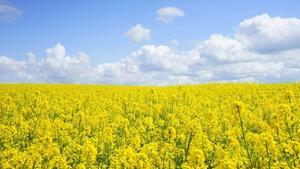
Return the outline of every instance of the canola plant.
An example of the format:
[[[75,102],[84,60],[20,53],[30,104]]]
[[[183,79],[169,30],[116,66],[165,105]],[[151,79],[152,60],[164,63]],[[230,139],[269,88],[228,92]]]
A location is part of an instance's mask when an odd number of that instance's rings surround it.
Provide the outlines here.
[[[4,84],[0,85],[0,168],[122,168],[126,169],[135,168],[139,169],[166,168],[230,168],[300,168],[300,84],[296,83],[280,84],[233,84],[211,84],[184,86],[158,87],[147,87],[80,85],[56,85]]]

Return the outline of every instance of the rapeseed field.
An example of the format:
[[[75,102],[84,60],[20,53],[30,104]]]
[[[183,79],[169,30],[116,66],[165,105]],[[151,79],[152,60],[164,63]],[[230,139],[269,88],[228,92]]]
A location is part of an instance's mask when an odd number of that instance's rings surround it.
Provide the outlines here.
[[[0,168],[122,168],[126,169],[137,168],[185,168],[235,168],[300,168],[300,83],[274,84],[251,84],[230,83],[226,84],[209,84],[185,86],[155,87],[83,85],[61,85],[5,84],[0,85]]]

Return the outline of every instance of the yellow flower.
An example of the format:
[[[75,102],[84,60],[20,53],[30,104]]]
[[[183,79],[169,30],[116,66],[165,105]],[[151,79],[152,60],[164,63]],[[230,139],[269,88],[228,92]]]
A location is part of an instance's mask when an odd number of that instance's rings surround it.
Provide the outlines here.
[[[176,137],[176,129],[175,129],[172,127],[168,127],[164,132],[165,137],[170,140],[174,140]]]

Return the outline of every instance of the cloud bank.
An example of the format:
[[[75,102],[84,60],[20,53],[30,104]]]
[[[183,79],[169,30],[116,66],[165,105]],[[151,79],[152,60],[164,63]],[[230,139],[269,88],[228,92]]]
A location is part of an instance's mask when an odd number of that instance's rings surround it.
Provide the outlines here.
[[[5,82],[36,82],[59,83],[92,83],[115,84],[156,85],[185,84],[209,82],[237,81],[272,82],[297,81],[300,76],[300,20],[297,18],[291,18],[271,17],[267,13],[243,20],[236,28],[236,32],[231,38],[220,34],[213,34],[205,40],[200,42],[189,50],[179,50],[176,45],[174,46],[150,44],[142,46],[118,62],[114,63],[92,64],[87,54],[83,52],[79,52],[74,56],[69,56],[66,51],[63,45],[58,43],[53,47],[46,50],[46,56],[37,58],[34,54],[28,53],[28,60],[18,60],[5,56],[0,56],[0,81]]]

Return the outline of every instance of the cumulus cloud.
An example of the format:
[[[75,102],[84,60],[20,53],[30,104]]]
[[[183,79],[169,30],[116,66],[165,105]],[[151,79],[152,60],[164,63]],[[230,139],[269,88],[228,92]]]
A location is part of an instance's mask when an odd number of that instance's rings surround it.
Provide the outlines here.
[[[68,55],[64,46],[59,43],[53,47],[46,50],[44,57],[37,57],[32,53],[28,53],[27,60],[19,61],[6,56],[0,56],[0,82],[40,82],[63,83],[97,83],[147,85],[159,85],[182,84],[210,82],[239,81],[268,82],[277,82],[294,81],[299,80],[300,74],[300,49],[298,46],[298,41],[293,38],[290,39],[290,33],[282,33],[279,39],[277,34],[264,32],[267,30],[276,30],[280,28],[270,29],[278,24],[270,24],[268,20],[265,23],[269,29],[263,29],[253,28],[257,33],[262,32],[259,39],[257,36],[255,40],[250,35],[248,31],[242,30],[255,22],[264,25],[261,20],[257,21],[257,18],[266,17],[273,21],[277,22],[278,17],[273,18],[264,14],[251,18],[247,19],[239,25],[236,33],[232,37],[219,34],[213,34],[190,49],[181,50],[175,46],[150,44],[142,46],[129,54],[118,62],[113,63],[95,64],[91,63],[88,55],[80,51],[74,56]],[[297,30],[288,28],[292,22],[298,22],[297,18],[280,18],[281,27],[288,27],[284,31],[289,30],[292,32]],[[289,41],[289,46],[277,48],[279,43],[285,43]],[[271,38],[273,41],[269,42]]]
[[[185,15],[183,11],[181,9],[174,7],[163,7],[165,8],[161,8],[156,11],[156,15],[158,20],[166,23],[170,22],[174,20],[174,18],[179,17],[183,17]]]
[[[254,59],[255,56],[252,56],[251,53],[247,52],[244,48],[241,42],[235,39],[228,37],[224,37],[223,35],[217,34],[213,34],[206,40],[198,44],[198,49],[201,53],[204,56],[208,59],[210,59],[214,61],[226,62],[230,62],[245,61],[249,60]]]
[[[241,22],[237,28],[236,38],[249,48],[255,51],[262,53],[266,53],[275,52],[293,49],[300,48],[300,20],[297,18],[290,18],[272,17],[267,14],[262,14],[245,20]]]
[[[82,52],[78,52],[76,56],[70,56],[66,55],[64,46],[58,43],[52,48],[46,49],[46,57],[42,58],[41,60],[37,60],[33,53],[28,53],[27,60],[23,61],[18,61],[14,59],[4,56],[0,56],[0,70],[1,74],[0,79],[2,81],[8,81],[31,82],[44,82],[63,83],[82,82],[86,82],[80,80],[89,80],[87,79],[81,79],[84,74],[88,74],[92,71],[90,66],[89,58],[86,54]]]
[[[140,24],[135,25],[134,27],[130,28],[131,29],[124,34],[129,37],[132,41],[137,42],[143,41],[150,40],[151,36],[151,30],[144,27]]]
[[[189,67],[187,67],[191,64],[195,64],[198,61],[200,61],[200,57],[198,52],[196,51],[180,52],[175,51],[169,47],[164,45],[154,46],[156,45],[146,45],[132,53],[132,56],[134,60],[139,66],[141,70],[146,72],[151,71],[156,71],[161,72],[166,71],[170,73],[172,72],[175,73],[184,73],[188,71]]]
[[[23,70],[25,65],[26,67],[26,62],[22,61],[17,61],[11,58],[4,56],[0,56],[0,73],[1,77],[0,79],[1,81],[5,81],[10,82],[17,81],[24,76],[22,72],[22,68]]]
[[[0,20],[12,20],[21,15],[22,15],[22,11],[20,10],[16,7],[10,4],[3,0],[0,0]]]

